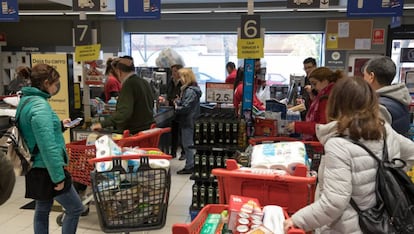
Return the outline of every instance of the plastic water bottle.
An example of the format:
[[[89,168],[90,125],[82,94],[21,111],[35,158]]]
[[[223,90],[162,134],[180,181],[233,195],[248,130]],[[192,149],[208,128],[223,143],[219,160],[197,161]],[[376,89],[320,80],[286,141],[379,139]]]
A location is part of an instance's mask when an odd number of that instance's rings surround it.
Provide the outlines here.
[[[117,101],[115,97],[111,97],[110,101],[109,99],[108,102],[108,110],[111,112],[117,111],[116,110]]]

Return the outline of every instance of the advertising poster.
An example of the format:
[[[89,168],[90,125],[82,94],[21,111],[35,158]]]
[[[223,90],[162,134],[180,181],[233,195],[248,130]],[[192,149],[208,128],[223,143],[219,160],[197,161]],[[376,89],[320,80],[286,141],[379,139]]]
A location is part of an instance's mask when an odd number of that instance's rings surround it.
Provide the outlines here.
[[[37,64],[44,63],[54,67],[58,71],[60,75],[60,86],[61,84],[60,90],[56,95],[50,98],[49,102],[52,108],[57,114],[61,120],[69,117],[69,100],[68,83],[69,76],[68,78],[68,73],[67,54],[33,54],[31,59],[32,63],[32,67]],[[66,144],[70,142],[70,131],[65,131],[64,136]]]

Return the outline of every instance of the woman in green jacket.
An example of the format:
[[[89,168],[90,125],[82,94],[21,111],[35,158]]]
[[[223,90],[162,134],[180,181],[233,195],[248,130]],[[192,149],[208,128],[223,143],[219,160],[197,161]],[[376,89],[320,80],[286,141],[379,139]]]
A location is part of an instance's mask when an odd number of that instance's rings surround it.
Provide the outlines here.
[[[32,154],[32,159],[33,163],[32,168],[26,176],[26,198],[31,198],[36,200],[34,219],[34,234],[41,234],[48,233],[49,221],[49,214],[54,200],[58,201],[65,209],[65,214],[62,227],[62,234],[72,234],[76,233],[79,217],[83,210],[83,206],[79,197],[72,184],[70,176],[64,169],[68,162],[68,158],[62,133],[64,130],[63,123],[69,122],[70,118],[61,122],[57,115],[52,109],[48,101],[49,98],[58,92],[60,87],[59,74],[52,66],[44,64],[39,64],[34,66],[30,73],[30,78],[32,87],[26,87],[22,88],[23,95],[18,105],[16,116],[20,130]]]

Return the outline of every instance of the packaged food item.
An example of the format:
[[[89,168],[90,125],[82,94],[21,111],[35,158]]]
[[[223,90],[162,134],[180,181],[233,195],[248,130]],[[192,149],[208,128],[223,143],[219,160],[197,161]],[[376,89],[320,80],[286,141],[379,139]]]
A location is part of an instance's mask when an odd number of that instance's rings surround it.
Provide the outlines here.
[[[244,223],[246,219],[250,223],[249,219],[247,218],[242,218],[248,216],[250,219],[250,215],[255,214],[253,213],[255,209],[256,208],[260,208],[260,205],[258,199],[254,198],[240,196],[232,195],[230,196],[229,205],[229,214],[228,229],[233,231],[233,232],[237,231],[236,227],[242,223],[239,222],[241,218]]]
[[[258,226],[256,227],[251,229],[250,231],[246,232],[246,234],[272,234],[274,233],[265,227],[263,226]]]

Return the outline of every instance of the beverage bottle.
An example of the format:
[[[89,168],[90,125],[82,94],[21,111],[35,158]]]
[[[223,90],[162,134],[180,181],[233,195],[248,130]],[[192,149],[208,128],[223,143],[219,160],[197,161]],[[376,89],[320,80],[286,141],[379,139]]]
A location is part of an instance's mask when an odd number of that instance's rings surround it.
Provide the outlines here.
[[[209,126],[208,126],[209,124],[207,120],[206,119],[203,123],[203,134],[202,143],[204,144],[208,144],[209,142]]]
[[[207,170],[208,170],[207,162],[208,158],[207,160],[207,155],[204,153],[201,157],[201,178],[204,179],[208,179],[208,174]]]
[[[212,184],[210,183],[207,189],[207,204],[212,204],[216,203],[214,201],[214,188]]]
[[[209,138],[209,143],[213,145],[214,143],[215,145],[216,131],[215,133],[216,123],[214,119],[214,116],[213,116],[210,121],[210,125]]]
[[[213,150],[209,156],[208,161],[209,161],[208,163],[209,171],[208,169],[209,174],[208,172],[209,175],[209,179],[214,179],[214,175],[211,172],[211,170],[215,168],[215,155],[213,154]]]
[[[225,142],[226,144],[230,144],[231,142],[231,123],[227,120],[226,119],[225,126]]]
[[[238,146],[242,149],[244,150],[246,147],[247,143],[246,126],[246,122],[243,118],[241,119],[240,119],[238,135]]]
[[[221,153],[219,151],[219,153],[216,157],[216,167],[220,168],[223,167],[223,162]]]
[[[224,142],[224,133],[223,128],[224,130],[222,118],[220,118],[217,123],[217,141],[219,144],[223,144]]]
[[[238,130],[239,132],[238,126],[239,128],[237,121],[233,121],[232,126],[232,144],[237,145],[238,141]]]
[[[194,183],[192,187],[192,208],[197,209],[199,209],[199,187],[197,183]]]
[[[116,109],[117,101],[115,97],[111,97],[110,101],[109,99],[107,104],[109,112],[113,112],[117,110]]]
[[[203,184],[201,184],[200,189],[200,197],[199,204],[200,208],[203,208],[205,206],[206,200],[206,186]]]
[[[201,126],[201,125],[199,121],[197,120],[194,127],[194,143],[195,145],[199,145],[200,143],[201,135],[200,137],[201,133],[200,135],[201,129],[200,130]]]
[[[197,152],[194,157],[194,175],[195,179],[200,178],[200,154]]]

